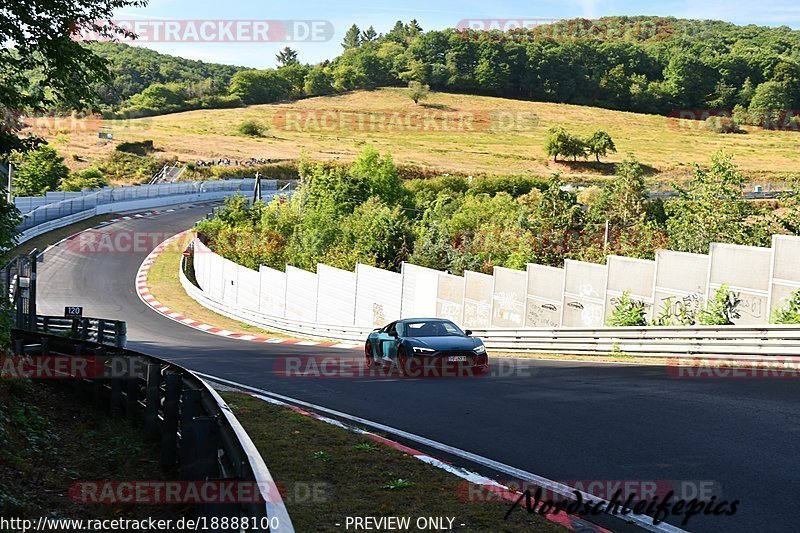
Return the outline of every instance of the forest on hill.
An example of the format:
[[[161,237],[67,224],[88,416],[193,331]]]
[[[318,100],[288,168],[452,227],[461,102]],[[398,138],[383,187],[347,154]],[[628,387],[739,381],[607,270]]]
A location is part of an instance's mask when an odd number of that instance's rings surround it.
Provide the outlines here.
[[[107,61],[113,80],[97,86],[100,108],[132,116],[151,115],[190,109],[232,107],[387,86],[404,86],[414,81],[435,90],[585,105],[667,115],[678,110],[735,110],[742,122],[761,124],[773,114],[800,108],[800,32],[786,27],[739,26],[723,22],[649,17],[611,17],[594,20],[576,19],[510,31],[461,29],[425,30],[415,22],[398,22],[385,35],[353,25],[346,34],[339,57],[314,65],[304,63],[289,46],[276,56],[276,68],[260,70],[201,62],[160,54],[144,48],[112,43],[93,43],[88,46]]]

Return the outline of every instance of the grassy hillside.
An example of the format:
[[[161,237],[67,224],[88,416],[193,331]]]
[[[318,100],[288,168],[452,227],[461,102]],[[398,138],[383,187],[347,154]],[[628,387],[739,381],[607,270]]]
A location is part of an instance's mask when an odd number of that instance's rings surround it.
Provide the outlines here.
[[[598,165],[591,162],[555,163],[545,155],[543,145],[548,128],[560,124],[575,134],[587,135],[599,128],[611,133],[619,152],[603,161],[614,163],[630,152],[650,168],[655,181],[666,182],[688,175],[693,163],[708,164],[711,154],[723,148],[736,155],[735,162],[755,182],[779,179],[797,170],[800,162],[800,132],[765,130],[748,125],[746,134],[719,134],[708,131],[703,122],[572,105],[523,101],[489,97],[433,93],[422,105],[413,104],[405,89],[386,88],[373,91],[358,91],[341,95],[311,98],[287,104],[259,105],[236,109],[200,110],[109,124],[117,141],[153,140],[162,157],[176,157],[183,161],[219,158],[299,158],[303,150],[313,159],[350,161],[368,144],[392,153],[396,162],[449,172],[508,174],[549,174],[559,169],[565,176],[591,178],[609,173],[611,165]],[[96,124],[85,128],[78,127],[33,131],[47,136],[64,155],[77,155],[90,160],[83,163],[67,157],[74,167],[86,166],[113,150],[114,143],[100,144]],[[472,127],[451,127],[452,131],[419,131],[408,127],[370,126],[369,112],[388,123],[416,112],[436,118],[472,117]],[[238,125],[247,120],[257,120],[270,128],[263,138],[249,138],[238,133]],[[499,112],[516,119],[517,128],[493,128]],[[339,127],[337,120],[342,117],[352,126]],[[313,127],[323,119],[328,118],[328,127]],[[363,127],[357,125],[359,119],[366,121]]]

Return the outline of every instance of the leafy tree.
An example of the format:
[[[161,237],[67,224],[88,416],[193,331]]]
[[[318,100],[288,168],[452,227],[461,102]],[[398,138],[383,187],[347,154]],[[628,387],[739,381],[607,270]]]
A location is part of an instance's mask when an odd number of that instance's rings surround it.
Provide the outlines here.
[[[62,180],[59,186],[59,190],[76,192],[86,189],[98,189],[108,185],[108,181],[99,169],[93,167],[87,169],[75,172],[68,177]]]
[[[767,128],[781,127],[781,120],[791,108],[792,104],[792,99],[789,91],[787,87],[784,83],[771,81],[760,84],[757,88],[749,106],[749,115],[751,123],[760,125]]]
[[[93,84],[109,76],[105,62],[73,37],[87,31],[101,38],[112,38],[129,33],[108,23],[119,8],[144,6],[148,2],[141,0],[87,0],[79,3],[48,0],[17,0],[4,4],[0,27],[0,70],[3,80],[0,90],[0,107],[6,109],[41,108],[60,102],[71,108],[80,108],[94,101]]]
[[[356,208],[353,213],[341,221],[341,236],[338,242],[328,253],[329,264],[347,269],[354,269],[356,262],[360,262],[386,269],[397,270],[406,258],[403,254],[408,232],[407,223],[400,206],[390,207],[376,197],[370,197],[367,201]]]
[[[291,85],[289,81],[274,70],[246,70],[238,72],[233,76],[229,90],[231,95],[240,98],[245,104],[257,104],[272,103],[287,97],[291,92]]]
[[[590,211],[592,219],[601,222],[607,220],[626,226],[630,223],[641,221],[647,213],[647,188],[644,181],[644,173],[638,161],[630,154],[626,159],[616,166],[614,179],[603,188],[596,202]]]
[[[417,81],[410,81],[408,85],[410,98],[417,104],[421,101],[426,99],[429,95],[430,87],[421,83]]]
[[[305,86],[305,81],[310,69],[308,66],[297,63],[292,63],[288,65],[281,67],[276,72],[287,81],[290,87],[290,96],[300,96],[304,94]]]
[[[615,153],[617,150],[615,145],[610,135],[604,131],[595,131],[595,133],[585,141],[586,149],[588,153],[594,155],[599,163],[601,155],[603,158],[609,153]]]
[[[645,303],[632,299],[629,291],[625,291],[619,299],[606,322],[606,325],[612,327],[643,326],[647,326]]]
[[[559,155],[566,155],[570,141],[570,134],[562,126],[557,126],[551,128],[548,132],[545,143],[545,151],[548,156],[552,156],[554,161],[557,161]]]
[[[174,83],[164,84],[156,83],[151,85],[138,94],[131,97],[129,101],[130,105],[159,110],[168,111],[183,104],[187,97],[186,88],[180,84]]]
[[[367,77],[359,69],[354,66],[345,64],[340,64],[333,71],[333,84],[335,89],[339,91],[347,91],[352,90],[364,85]]]
[[[307,95],[325,95],[330,94],[334,91],[333,82],[333,78],[324,67],[318,65],[312,68],[305,77],[304,84],[304,90]]]
[[[350,49],[357,48],[361,45],[361,31],[357,25],[353,24],[347,31],[345,35],[342,43],[342,47],[346,50]]]
[[[693,180],[687,188],[675,186],[679,195],[678,199],[666,203],[665,208],[668,216],[667,227],[671,247],[676,250],[699,253],[707,253],[711,242],[721,242],[744,243],[748,242],[748,231],[743,222],[751,210],[742,196],[744,180],[733,163],[730,156],[720,152],[713,157],[711,166],[708,170],[696,165]]]
[[[290,47],[286,46],[276,54],[276,58],[279,67],[283,67],[300,63],[298,62],[298,53]]]
[[[45,192],[56,190],[62,180],[68,177],[69,171],[63,162],[64,158],[58,155],[55,149],[47,145],[42,145],[36,149],[25,153],[16,152],[11,156],[14,163],[14,172],[13,191],[16,196],[42,196]]]

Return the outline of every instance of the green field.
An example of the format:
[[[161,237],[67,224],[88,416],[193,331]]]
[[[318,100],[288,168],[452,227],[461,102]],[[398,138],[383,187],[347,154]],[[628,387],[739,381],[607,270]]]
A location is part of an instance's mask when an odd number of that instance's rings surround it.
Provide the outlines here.
[[[612,172],[609,164],[554,162],[545,155],[543,144],[549,127],[561,124],[575,134],[587,135],[600,128],[611,133],[619,151],[603,161],[612,164],[632,152],[650,170],[655,182],[667,183],[687,177],[693,163],[708,164],[711,154],[723,148],[735,155],[735,162],[754,184],[779,179],[797,171],[800,160],[800,132],[765,130],[747,125],[747,134],[718,134],[707,130],[702,122],[565,104],[532,102],[491,97],[432,93],[424,103],[414,104],[404,89],[387,88],[370,91],[360,91],[334,96],[310,98],[290,103],[252,106],[244,108],[193,111],[127,121],[107,122],[117,141],[153,139],[161,157],[176,157],[183,161],[219,158],[241,159],[250,157],[296,159],[304,152],[313,159],[350,161],[368,144],[392,153],[396,162],[441,172],[546,175],[557,170],[572,178],[596,178]],[[110,153],[115,143],[99,144],[96,123],[89,126],[42,131],[65,156],[78,155],[89,160],[80,162],[69,156],[67,161],[76,168],[91,165],[91,161]],[[238,133],[238,125],[247,120],[257,120],[270,128],[263,138],[249,138]]]

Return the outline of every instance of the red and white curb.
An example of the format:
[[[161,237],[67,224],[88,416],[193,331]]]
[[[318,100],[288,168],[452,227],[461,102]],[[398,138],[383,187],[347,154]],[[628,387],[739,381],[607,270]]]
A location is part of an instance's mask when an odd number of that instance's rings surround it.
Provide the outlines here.
[[[202,378],[207,378],[212,382],[223,384],[226,388],[235,390],[266,402],[288,408],[297,413],[335,426],[363,436],[413,457],[436,468],[443,470],[464,480],[471,486],[476,487],[494,501],[505,501],[511,503],[518,501],[523,494],[486,476],[452,464],[395,441],[353,425],[306,410],[276,398],[255,392],[255,390],[237,383],[203,374],[199,374]],[[611,531],[576,516],[557,512],[548,512],[540,516],[571,531],[578,531],[582,533],[612,533]]]
[[[290,344],[300,346],[309,346],[327,348],[352,349],[361,349],[361,346],[348,343],[335,343],[287,338],[283,337],[267,337],[232,331],[196,320],[173,310],[159,302],[150,291],[148,280],[148,276],[150,269],[158,257],[163,253],[166,248],[188,234],[193,233],[195,230],[186,230],[167,239],[158,245],[145,259],[139,267],[136,278],[136,291],[138,296],[147,306],[166,317],[185,326],[218,336],[245,341],[275,344]]]

